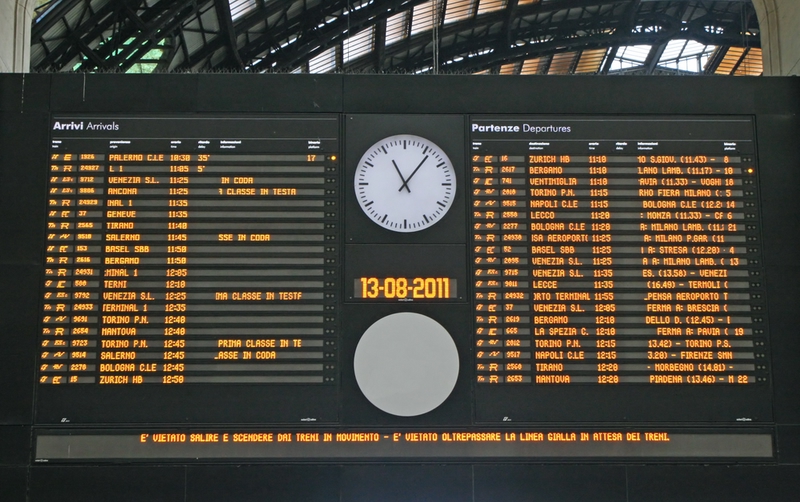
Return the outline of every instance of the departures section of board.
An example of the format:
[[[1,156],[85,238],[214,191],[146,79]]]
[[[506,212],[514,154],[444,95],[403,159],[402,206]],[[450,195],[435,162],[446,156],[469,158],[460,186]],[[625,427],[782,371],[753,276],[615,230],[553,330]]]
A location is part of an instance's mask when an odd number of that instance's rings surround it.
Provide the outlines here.
[[[546,416],[534,396],[560,394],[567,402],[595,397],[609,406],[640,396],[652,410],[640,416],[656,416],[653,405],[665,386],[760,387],[760,392],[739,392],[740,406],[759,393],[763,401],[768,393],[767,327],[758,195],[758,171],[751,118],[726,119],[473,117],[470,123],[471,172],[470,189],[475,358],[476,380],[484,411],[503,403],[508,413],[528,407],[527,417]],[[488,388],[511,387],[527,388],[564,386],[647,387],[626,391],[496,391]],[[669,417],[689,419],[692,414],[670,411]],[[717,392],[736,402],[735,391]]]

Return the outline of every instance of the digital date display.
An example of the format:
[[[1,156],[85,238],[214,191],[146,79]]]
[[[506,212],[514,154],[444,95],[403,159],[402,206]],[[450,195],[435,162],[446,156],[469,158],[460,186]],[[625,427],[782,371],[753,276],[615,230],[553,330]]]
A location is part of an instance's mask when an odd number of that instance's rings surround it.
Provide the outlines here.
[[[455,278],[439,277],[359,277],[354,280],[354,297],[358,299],[384,299],[405,301],[424,300],[436,300],[457,298],[457,282]]]

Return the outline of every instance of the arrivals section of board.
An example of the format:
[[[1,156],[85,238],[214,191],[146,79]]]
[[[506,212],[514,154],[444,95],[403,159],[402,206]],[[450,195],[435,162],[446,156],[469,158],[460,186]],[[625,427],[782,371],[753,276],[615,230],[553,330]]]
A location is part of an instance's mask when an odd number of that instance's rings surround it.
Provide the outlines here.
[[[335,385],[337,381],[337,305],[339,287],[339,221],[338,122],[335,117],[226,119],[218,118],[53,118],[46,219],[47,228],[39,361],[39,384],[72,385],[276,384]]]
[[[474,304],[475,382],[485,386],[620,385],[764,385],[768,381],[767,334],[756,162],[752,119],[673,119],[472,117],[470,124],[470,185],[472,264]]]

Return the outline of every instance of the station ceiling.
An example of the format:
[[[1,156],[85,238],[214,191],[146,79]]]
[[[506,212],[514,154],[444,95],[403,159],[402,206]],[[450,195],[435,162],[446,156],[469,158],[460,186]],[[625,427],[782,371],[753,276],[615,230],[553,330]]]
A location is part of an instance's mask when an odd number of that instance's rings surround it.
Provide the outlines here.
[[[762,63],[757,16],[750,0],[218,0],[50,0],[39,6],[32,27],[31,70],[51,72],[213,72],[217,71],[317,73],[346,72],[369,73],[562,74],[697,74],[762,75]]]

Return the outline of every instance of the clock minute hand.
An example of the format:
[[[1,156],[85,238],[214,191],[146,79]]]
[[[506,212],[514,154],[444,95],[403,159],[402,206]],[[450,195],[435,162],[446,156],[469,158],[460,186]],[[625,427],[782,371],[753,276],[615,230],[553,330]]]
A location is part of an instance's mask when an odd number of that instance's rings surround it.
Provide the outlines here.
[[[400,191],[405,187],[409,192],[410,194],[410,189],[409,189],[407,184],[416,173],[426,161],[428,158],[427,154],[422,160],[420,163],[406,180],[404,180],[404,184],[400,188],[398,191]]]
[[[401,191],[404,186],[408,191],[410,194],[410,190],[407,185],[407,181],[403,176],[399,168],[394,160],[392,160],[392,163],[401,179],[403,182],[399,191]]]

